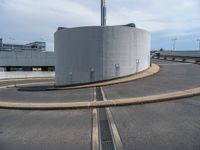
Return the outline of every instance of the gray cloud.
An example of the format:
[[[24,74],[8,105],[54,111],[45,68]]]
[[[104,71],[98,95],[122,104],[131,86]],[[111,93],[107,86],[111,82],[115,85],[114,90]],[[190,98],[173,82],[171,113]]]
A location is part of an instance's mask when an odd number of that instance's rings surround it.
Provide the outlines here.
[[[53,34],[58,26],[64,26],[71,27],[75,26],[98,25],[100,24],[100,0],[51,0],[0,0],[0,16],[1,20],[0,31],[0,36],[1,36],[8,40],[10,37],[14,37],[17,42],[29,42],[34,40],[45,39],[49,45],[49,49],[53,50]],[[108,25],[125,24],[133,21],[138,27],[146,29],[153,32],[153,39],[158,39],[152,41],[154,42],[163,42],[156,37],[191,36],[199,34],[198,30],[200,29],[200,11],[198,8],[200,4],[199,0],[168,0],[164,1],[156,0],[116,0],[107,0],[108,10]],[[156,48],[161,45],[156,46],[156,43],[153,43],[154,47]]]

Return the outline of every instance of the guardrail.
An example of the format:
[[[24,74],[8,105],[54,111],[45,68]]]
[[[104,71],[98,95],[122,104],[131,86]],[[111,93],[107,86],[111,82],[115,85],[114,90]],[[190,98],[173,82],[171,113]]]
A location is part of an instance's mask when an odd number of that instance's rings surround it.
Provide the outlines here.
[[[152,58],[162,59],[167,60],[180,61],[184,62],[197,63],[199,64],[200,62],[200,57],[188,56],[184,56],[170,55],[160,55],[159,53],[154,55],[153,54]]]

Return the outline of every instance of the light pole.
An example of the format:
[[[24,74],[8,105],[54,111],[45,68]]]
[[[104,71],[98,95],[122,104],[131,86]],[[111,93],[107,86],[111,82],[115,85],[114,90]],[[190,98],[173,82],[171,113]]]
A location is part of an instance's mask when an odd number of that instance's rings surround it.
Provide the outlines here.
[[[15,59],[17,63],[18,58],[17,57],[17,51],[18,50],[14,49],[14,41],[15,39],[11,37],[9,38],[12,42],[12,50],[15,55]]]
[[[200,50],[200,39],[197,39],[197,41],[199,44],[199,52]]]
[[[177,38],[173,38],[172,40],[173,48],[173,52],[176,48],[176,42]]]
[[[12,51],[14,48],[14,41],[15,39],[11,37],[9,38],[12,42],[11,41],[12,47]]]

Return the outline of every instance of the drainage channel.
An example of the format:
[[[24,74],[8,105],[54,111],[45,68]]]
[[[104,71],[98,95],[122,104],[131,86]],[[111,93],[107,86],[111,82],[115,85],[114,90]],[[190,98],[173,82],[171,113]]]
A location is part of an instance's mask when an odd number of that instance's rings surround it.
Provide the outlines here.
[[[113,127],[114,122],[110,111],[109,108],[98,108],[97,111],[97,117],[98,131],[98,136],[99,150],[120,150],[124,148],[122,148],[121,139],[119,137],[116,127],[116,126]],[[97,87],[96,90],[95,95],[96,93],[96,101],[101,101],[105,100],[102,91],[103,90],[99,87]],[[117,136],[116,136],[116,132],[117,132]],[[116,138],[114,137],[118,137]],[[119,139],[121,140],[117,140]],[[114,130],[116,131],[113,131]],[[118,142],[119,141],[121,142]],[[118,146],[119,145],[121,146]]]
[[[99,122],[100,138],[100,149],[103,150],[115,150],[114,141],[113,141],[109,125],[106,112],[105,108],[100,108],[98,112],[99,116]]]

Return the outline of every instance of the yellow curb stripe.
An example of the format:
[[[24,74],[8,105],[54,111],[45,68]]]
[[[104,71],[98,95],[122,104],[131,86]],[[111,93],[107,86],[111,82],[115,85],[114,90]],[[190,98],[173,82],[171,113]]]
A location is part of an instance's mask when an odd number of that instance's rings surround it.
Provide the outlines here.
[[[20,103],[4,102],[0,102],[0,108],[15,109],[23,109],[42,110],[48,110],[67,109],[86,109],[104,107],[122,106],[129,105],[135,105],[148,103],[152,103],[166,101],[184,98],[200,95],[200,87],[198,88],[197,88],[181,91],[156,95],[141,97],[132,98],[126,99],[120,99],[104,101],[92,101],[88,102],[62,103]],[[115,101],[115,103],[112,102]]]
[[[159,72],[160,68],[157,64],[152,64],[151,67],[144,71],[139,73],[117,79],[110,80],[108,81],[104,81],[100,83],[95,83],[83,85],[78,86],[66,87],[58,87],[58,89],[66,89],[64,90],[72,89],[89,88],[93,87],[104,86],[108,86],[110,85],[123,83],[132,81],[140,79],[151,76]]]

